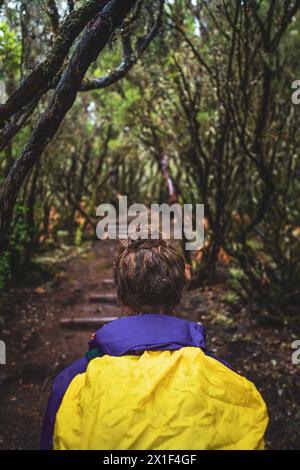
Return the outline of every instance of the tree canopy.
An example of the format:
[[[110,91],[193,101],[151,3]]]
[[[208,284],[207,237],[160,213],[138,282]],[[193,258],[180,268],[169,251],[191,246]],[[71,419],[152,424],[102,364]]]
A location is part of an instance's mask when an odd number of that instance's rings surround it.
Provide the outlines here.
[[[193,254],[185,253],[194,285],[214,281],[220,263],[225,266],[231,301],[249,302],[276,319],[294,318],[300,301],[300,226],[299,107],[291,102],[292,82],[300,77],[298,54],[299,38],[299,2],[274,0],[222,1],[181,0],[37,1],[16,0],[0,2],[0,80],[3,86],[0,110],[0,182],[2,186],[0,200],[0,222],[2,249],[0,268],[1,282],[24,268],[38,251],[58,242],[61,232],[67,232],[68,242],[80,244],[83,238],[94,236],[96,206],[103,201],[114,202],[119,194],[127,194],[131,202],[158,202],[203,203],[205,207],[206,240],[204,248]]]

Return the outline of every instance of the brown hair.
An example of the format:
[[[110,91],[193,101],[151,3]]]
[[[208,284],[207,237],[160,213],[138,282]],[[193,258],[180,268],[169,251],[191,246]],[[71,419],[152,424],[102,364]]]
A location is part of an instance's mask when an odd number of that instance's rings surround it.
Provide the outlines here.
[[[114,259],[114,281],[118,298],[124,306],[143,310],[143,307],[154,307],[154,309],[171,309],[180,302],[185,282],[185,263],[183,258],[176,250],[172,243],[168,240],[163,239],[160,233],[159,239],[129,239],[120,243]],[[155,310],[151,313],[156,313]]]

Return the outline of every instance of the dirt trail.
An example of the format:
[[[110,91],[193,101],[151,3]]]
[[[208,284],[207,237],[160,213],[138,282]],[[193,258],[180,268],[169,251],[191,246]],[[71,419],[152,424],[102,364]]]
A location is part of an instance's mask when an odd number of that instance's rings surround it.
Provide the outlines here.
[[[59,325],[63,317],[116,316],[120,315],[120,307],[110,304],[90,303],[90,295],[97,293],[107,294],[113,292],[106,281],[112,277],[112,255],[115,244],[109,241],[95,243],[91,250],[64,263],[63,270],[58,271],[52,281],[36,288],[15,288],[8,293],[7,306],[8,321],[0,337],[7,342],[7,365],[0,368],[1,401],[0,406],[0,449],[34,449],[38,447],[41,423],[54,376],[74,360],[82,356],[87,350],[87,344],[95,327],[63,328]],[[291,350],[292,332],[258,325],[253,315],[243,309],[233,315],[222,301],[223,288],[220,284],[212,289],[201,289],[186,293],[177,314],[182,317],[203,322],[208,332],[208,346],[211,351],[231,363],[236,371],[245,375],[256,383],[267,402],[271,420],[267,437],[267,445],[271,448],[300,448],[300,414],[299,387],[299,369],[291,364]]]
[[[89,302],[89,297],[96,292],[108,293],[108,289],[103,286],[103,280],[111,278],[113,242],[106,242],[104,250],[100,244],[95,244],[91,251],[64,263],[63,270],[58,271],[53,281],[33,289],[15,289],[10,293],[8,301],[9,309],[9,320],[5,327],[4,336],[7,349],[7,363],[2,387],[0,411],[0,448],[11,448],[32,449],[38,446],[42,415],[47,402],[53,377],[71,362],[80,357],[87,351],[90,337],[93,329],[85,327],[73,329],[60,327],[60,320],[65,317],[106,316],[118,316],[121,308],[108,304],[99,305]]]

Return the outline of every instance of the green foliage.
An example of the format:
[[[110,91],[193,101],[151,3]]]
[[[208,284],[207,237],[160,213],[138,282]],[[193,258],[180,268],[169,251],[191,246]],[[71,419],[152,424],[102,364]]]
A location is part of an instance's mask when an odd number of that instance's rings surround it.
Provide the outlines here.
[[[289,2],[255,2],[232,2],[190,2],[177,0],[166,3],[163,26],[148,49],[124,78],[108,88],[77,95],[77,100],[39,163],[39,174],[35,188],[32,175],[26,180],[14,215],[10,251],[1,272],[14,271],[26,259],[29,245],[32,251],[69,242],[79,246],[86,236],[94,237],[95,209],[102,202],[116,203],[119,194],[127,194],[130,202],[168,202],[168,190],[162,168],[162,160],[167,158],[169,174],[181,203],[204,203],[207,222],[206,243],[202,252],[186,256],[197,282],[212,282],[223,252],[230,258],[230,264],[225,266],[230,291],[226,295],[228,301],[234,302],[238,299],[280,318],[295,316],[299,302],[300,268],[299,238],[300,202],[299,116],[300,108],[291,104],[291,82],[300,76],[298,53],[300,36],[299,14],[289,18],[285,15]],[[7,19],[0,24],[0,43],[1,79],[11,82],[12,90],[17,87],[21,52],[21,27],[18,14],[8,9]],[[22,51],[22,68],[29,72],[37,57],[45,54],[50,42],[37,40],[44,23],[37,18],[38,2],[32,2],[26,7],[34,20],[28,24],[27,35],[30,45]],[[89,70],[86,78],[105,76],[117,67],[122,59],[121,30],[111,38],[111,44]],[[1,154],[0,177],[1,183],[29,135],[35,121],[50,97],[45,96],[37,109],[33,119],[18,133],[11,148]],[[145,35],[145,25],[153,13],[154,2],[145,2],[142,19],[133,26],[122,25],[131,32],[131,46],[135,46]],[[43,37],[52,38],[47,19]],[[57,2],[60,8],[65,9],[63,2]]]
[[[28,239],[28,231],[26,223],[24,219],[26,215],[26,208],[18,203],[16,207],[12,234],[9,241],[9,245],[8,250],[1,254],[0,261],[0,291],[4,291],[9,281],[20,272],[23,266],[24,255],[26,243]]]
[[[8,281],[11,277],[10,255],[10,253],[9,252],[5,252],[1,255],[0,262],[0,292],[4,290]]]
[[[25,219],[28,208],[22,204],[18,203],[15,207],[15,213],[14,217],[13,228],[10,244],[12,248],[16,251],[21,251],[24,244],[28,239],[28,229],[27,224]]]
[[[9,25],[4,22],[0,22],[0,80],[5,80],[7,74],[11,74],[17,72],[20,65],[21,55],[21,45],[17,35],[16,31],[9,28]]]
[[[80,246],[82,244],[83,234],[83,226],[81,225],[79,225],[76,230],[74,242],[76,246]]]

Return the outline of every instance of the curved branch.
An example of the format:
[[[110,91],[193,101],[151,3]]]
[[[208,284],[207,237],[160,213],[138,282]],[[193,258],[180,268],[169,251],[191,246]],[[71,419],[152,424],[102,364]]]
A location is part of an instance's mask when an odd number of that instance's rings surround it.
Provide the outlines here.
[[[45,60],[38,65],[16,90],[10,97],[6,103],[0,106],[0,124],[8,119],[14,114],[33,100],[36,95],[49,83],[59,71],[75,39],[81,32],[85,26],[108,2],[108,0],[90,0],[89,2],[77,10],[72,12],[66,19],[60,28],[60,32],[55,41]]]
[[[68,7],[69,11],[70,12],[74,11],[74,6],[75,8],[74,1],[75,0],[67,0]]]
[[[21,110],[13,116],[13,119],[9,122],[7,124],[0,134],[0,152],[4,149],[24,125],[29,117],[31,116],[35,109],[40,99],[40,95],[38,95]]]
[[[124,77],[128,72],[138,61],[156,35],[161,25],[163,10],[164,0],[160,0],[160,5],[159,12],[155,23],[149,32],[139,44],[137,52],[133,52],[130,41],[130,37],[128,36],[122,38],[123,44],[123,59],[119,66],[112,72],[108,75],[98,79],[85,80],[78,91],[82,92],[109,87]],[[61,77],[59,73],[50,84],[48,83],[46,87],[38,92],[35,97],[17,112],[13,117],[12,122],[7,123],[7,124],[0,134],[0,151],[4,149],[15,135],[16,135],[26,122],[28,117],[32,114],[41,97],[49,90],[56,87]],[[1,116],[1,105],[0,107],[0,118]]]
[[[154,24],[146,36],[141,40],[140,40],[136,51],[132,51],[130,42],[130,47],[128,47],[128,37],[126,37],[127,42],[123,46],[123,57],[121,63],[108,75],[95,79],[85,80],[82,84],[79,91],[83,92],[105,88],[115,83],[124,77],[128,72],[138,61],[156,35],[161,25],[164,5],[164,0],[160,0],[160,5],[158,15]]]
[[[171,25],[174,29],[180,33],[192,51],[195,56],[195,57],[199,63],[203,66],[209,75],[213,78],[214,78],[214,74],[210,67],[203,58],[198,49],[196,48],[191,40],[183,29],[176,23],[171,15],[168,15],[169,19],[172,21]]]
[[[134,5],[137,0],[110,0],[97,16],[88,24],[80,41],[55,91],[52,99],[48,107],[39,120],[28,141],[9,173],[1,192],[0,199],[0,224],[1,236],[3,243],[1,248],[4,249],[7,241],[7,233],[10,223],[11,217],[17,194],[25,177],[40,157],[42,153],[57,132],[66,114],[73,104],[85,73],[90,65],[97,57],[109,40],[112,32],[121,25],[124,18]]]
[[[14,114],[10,121],[8,122],[0,133],[0,151],[2,151],[23,127],[26,124],[27,120],[33,113],[39,103],[41,97],[51,89],[57,86],[61,78],[58,74],[46,88],[42,90],[27,104],[18,112]]]
[[[57,6],[55,0],[47,0],[47,4],[45,4],[45,10],[50,20],[52,28],[53,33],[55,36],[59,34],[60,24],[60,18]]]

